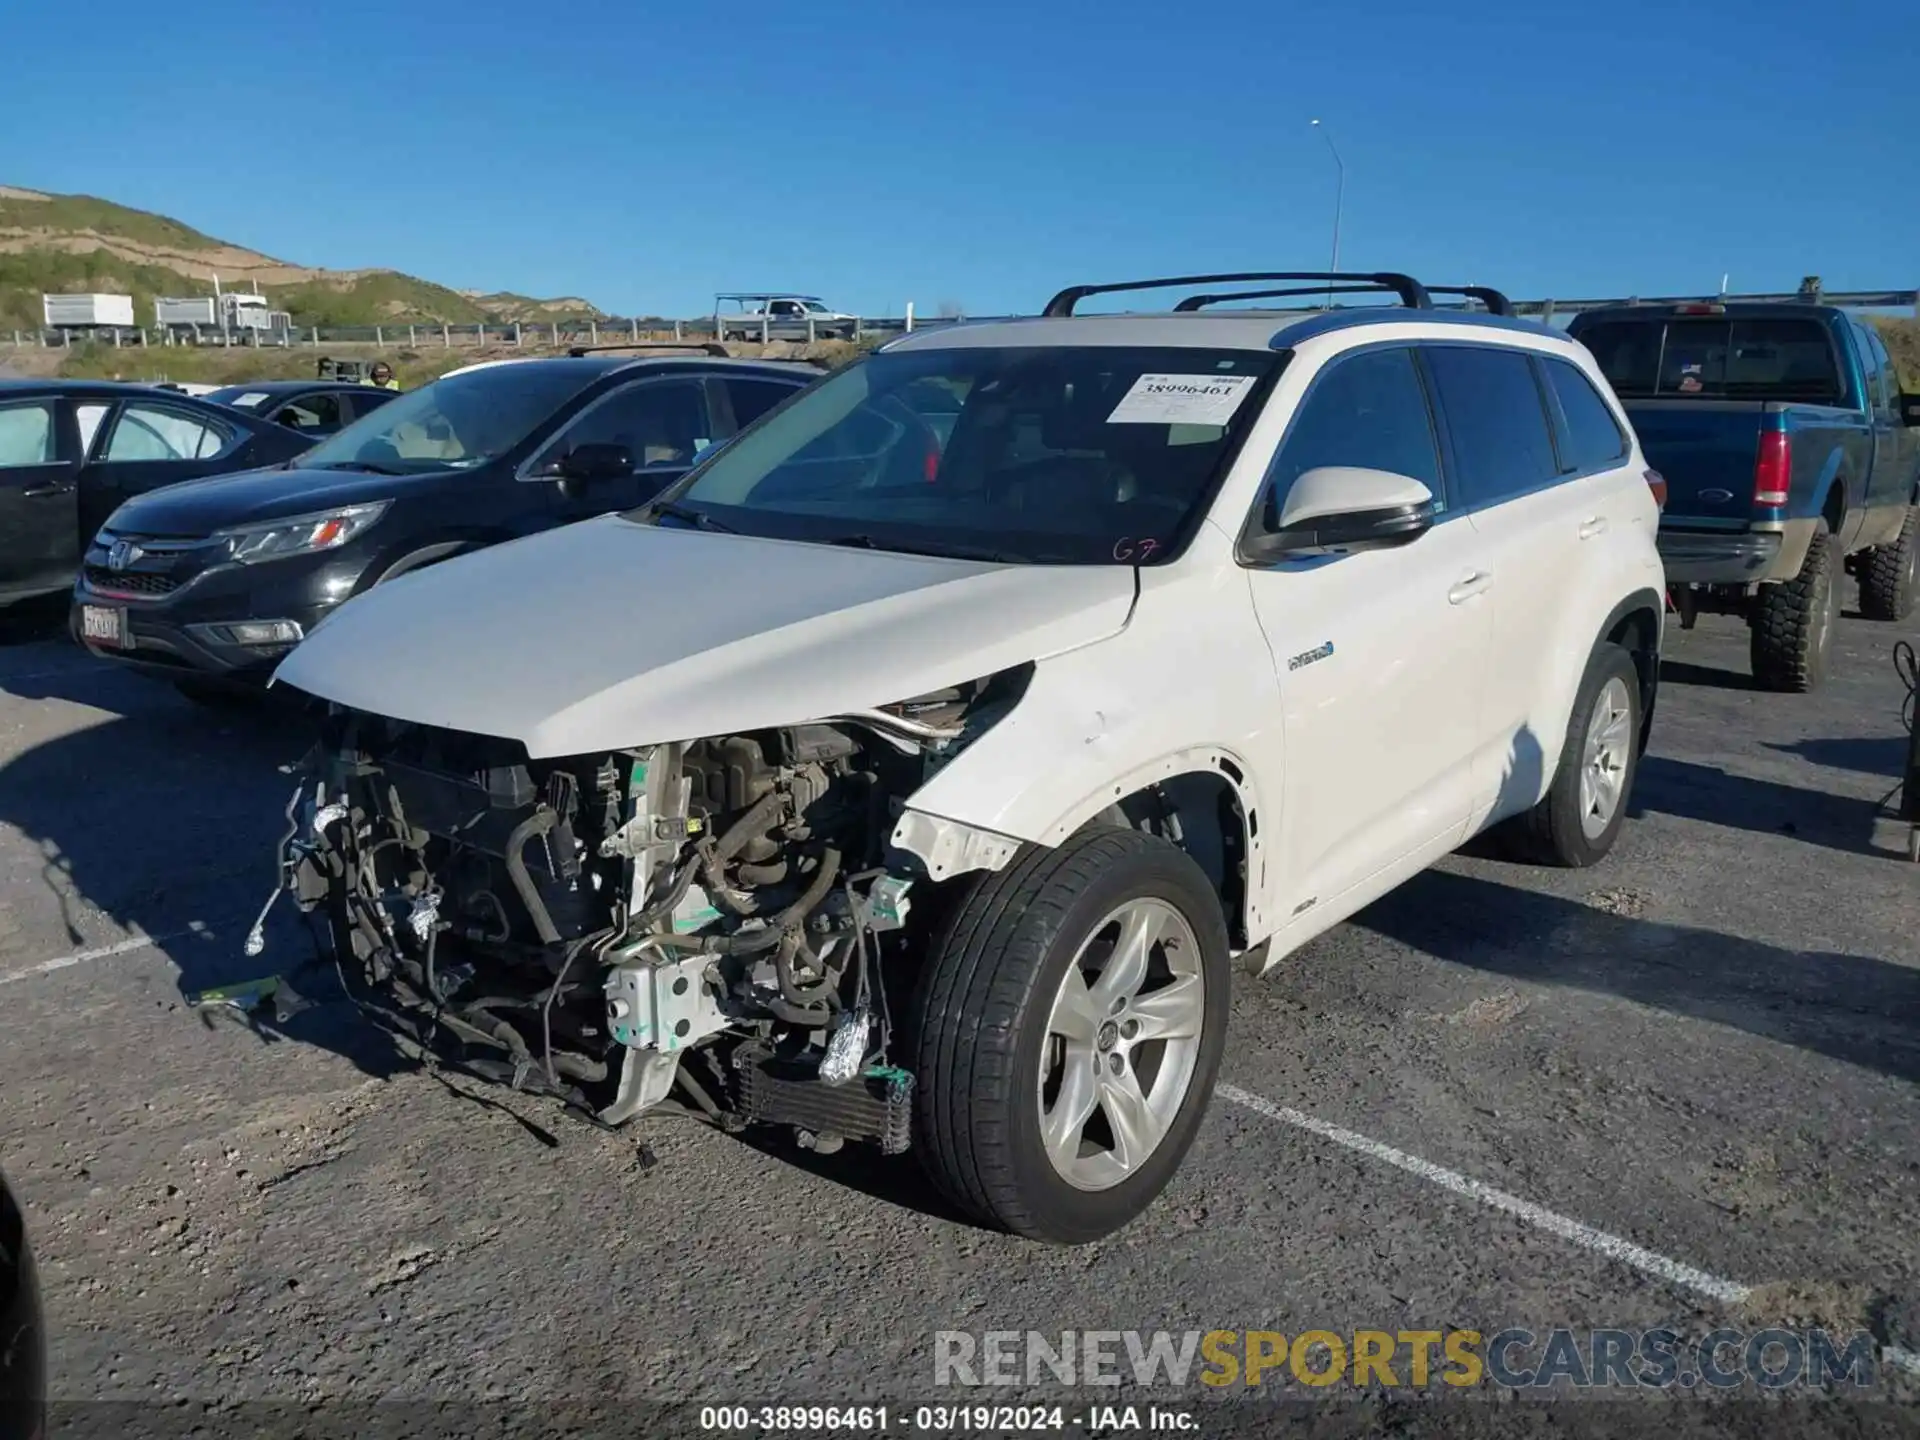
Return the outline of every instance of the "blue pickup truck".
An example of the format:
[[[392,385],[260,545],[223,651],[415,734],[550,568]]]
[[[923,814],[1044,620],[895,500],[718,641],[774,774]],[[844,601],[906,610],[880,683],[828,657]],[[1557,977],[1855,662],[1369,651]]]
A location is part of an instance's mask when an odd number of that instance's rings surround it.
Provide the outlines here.
[[[1668,484],[1658,539],[1674,604],[1686,629],[1700,612],[1741,614],[1750,623],[1752,675],[1765,689],[1811,691],[1825,679],[1845,574],[1857,578],[1861,612],[1874,620],[1905,620],[1920,595],[1920,397],[1908,396],[1876,331],[1837,307],[1808,303],[1736,302],[1615,306],[1583,312],[1569,324],[1569,334],[1589,347],[1626,408],[1648,459]]]

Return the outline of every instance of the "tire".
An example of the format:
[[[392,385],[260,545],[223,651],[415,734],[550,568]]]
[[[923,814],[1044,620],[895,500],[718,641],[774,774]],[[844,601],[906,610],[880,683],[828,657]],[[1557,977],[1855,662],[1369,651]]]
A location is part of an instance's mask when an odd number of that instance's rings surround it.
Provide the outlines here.
[[[1109,1236],[1139,1216],[1165,1188],[1196,1135],[1212,1091],[1224,1043],[1229,997],[1229,942],[1220,900],[1200,866],[1170,842],[1138,832],[1101,826],[1082,830],[1055,849],[1027,849],[1005,869],[983,877],[944,922],[916,991],[913,1019],[916,1086],[915,1147],[935,1187],[976,1220],[1035,1240],[1076,1245]],[[1085,986],[1084,966],[1117,956],[1122,916],[1141,920],[1148,936],[1145,989],[1129,990],[1122,975],[1112,975],[1118,1008],[1102,992],[1105,964],[1072,1005],[1069,971]],[[1130,1094],[1145,1107],[1132,1108],[1147,1144],[1129,1158],[1108,1113]],[[1058,1127],[1060,1163],[1048,1154],[1043,1109],[1070,1121],[1063,1105],[1085,1117]],[[1155,1038],[1150,1031],[1156,1014],[1175,1015],[1197,1034]],[[1079,1039],[1052,1032],[1056,1023],[1080,1030]],[[1180,996],[1148,1008],[1161,990]]]
[[[1510,833],[1516,858],[1568,868],[1584,868],[1600,862],[1613,848],[1625,818],[1638,763],[1641,710],[1640,676],[1629,651],[1608,641],[1595,648],[1581,680],[1555,775],[1545,797],[1531,810],[1515,818]],[[1604,775],[1611,783],[1596,783]]]
[[[1750,661],[1754,677],[1766,690],[1800,694],[1816,689],[1827,678],[1833,636],[1841,601],[1835,541],[1823,521],[1818,523],[1799,573],[1790,581],[1762,585],[1753,603]]]
[[[1860,600],[1862,614],[1869,619],[1881,621],[1899,621],[1907,619],[1913,612],[1920,587],[1920,507],[1908,507],[1898,538],[1889,543],[1873,547],[1861,557]]]

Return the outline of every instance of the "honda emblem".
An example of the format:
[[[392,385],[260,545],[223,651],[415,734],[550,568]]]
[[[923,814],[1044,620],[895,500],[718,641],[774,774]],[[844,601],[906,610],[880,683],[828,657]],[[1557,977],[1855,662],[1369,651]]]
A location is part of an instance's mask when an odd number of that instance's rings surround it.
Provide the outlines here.
[[[114,572],[121,572],[144,555],[144,551],[138,545],[126,540],[117,540],[112,543],[107,559],[108,569]]]

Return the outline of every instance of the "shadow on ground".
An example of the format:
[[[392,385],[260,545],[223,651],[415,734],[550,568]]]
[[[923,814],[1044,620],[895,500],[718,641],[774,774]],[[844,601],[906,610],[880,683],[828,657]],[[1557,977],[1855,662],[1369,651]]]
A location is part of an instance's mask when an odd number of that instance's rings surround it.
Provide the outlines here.
[[[147,935],[176,968],[182,997],[268,975],[287,975],[296,994],[312,1002],[278,1023],[268,1005],[253,1020],[229,1008],[201,1010],[205,1024],[246,1024],[264,1043],[294,1039],[341,1053],[372,1075],[394,1073],[392,1049],[346,1002],[330,961],[321,956],[303,919],[285,903],[274,907],[265,954],[249,957],[243,951],[245,936],[276,884],[275,854],[294,780],[280,769],[299,760],[314,740],[312,721],[283,705],[259,702],[211,709],[188,702],[163,683],[95,664],[0,681],[0,691],[19,698],[65,703],[68,729],[0,765],[0,818],[38,851],[36,870],[13,866],[14,906],[26,913],[56,910],[66,946],[75,952],[101,945],[99,911],[122,933]]]
[[[1714,766],[1657,755],[1642,756],[1629,811],[1635,819],[1652,811],[1749,832],[1788,836],[1800,841],[1850,853],[1894,857],[1894,852],[1875,845],[1875,823],[1887,812],[1882,801],[1820,791],[1747,776]],[[1848,745],[1845,741],[1804,741],[1801,746]]]
[[[1920,1082],[1920,969],[1857,955],[1799,952],[1733,936],[1613,914],[1565,899],[1445,870],[1424,872],[1360,914],[1354,924],[1444,960],[1510,978],[1600,993],[1751,1034],[1910,1082]]]

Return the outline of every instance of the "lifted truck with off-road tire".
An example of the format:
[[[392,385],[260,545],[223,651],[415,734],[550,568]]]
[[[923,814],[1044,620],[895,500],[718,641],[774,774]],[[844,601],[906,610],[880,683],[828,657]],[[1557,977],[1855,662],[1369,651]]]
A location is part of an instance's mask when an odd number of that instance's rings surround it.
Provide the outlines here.
[[[1920,515],[1920,400],[1902,394],[1900,379],[1876,330],[1836,306],[1798,303],[1706,302],[1615,306],[1576,315],[1568,333],[1592,350],[1669,489],[1658,543],[1684,629],[1702,612],[1743,615],[1751,628],[1751,674],[1766,689],[1791,692],[1815,690],[1826,677],[1847,576],[1857,581],[1860,611],[1869,620],[1903,620],[1913,612],[1920,559],[1915,517]]]
[[[1589,353],[1479,289],[1480,311],[1444,311],[1407,275],[1258,274],[1073,287],[1037,318],[917,333],[892,342],[776,406],[647,505],[451,559],[345,604],[281,663],[274,680],[326,703],[325,731],[289,803],[282,884],[327,922],[342,975],[369,1015],[407,1046],[617,1124],[670,1104],[729,1128],[780,1125],[820,1151],[853,1141],[916,1154],[941,1190],[980,1221],[1054,1243],[1111,1234],[1151,1204],[1196,1138],[1223,1058],[1233,963],[1270,965],[1483,830],[1500,825],[1530,857],[1573,867],[1597,863],[1619,836],[1655,701],[1664,611],[1656,483]],[[1321,293],[1329,284],[1400,303],[1317,314],[1210,307],[1219,299]],[[1076,314],[1089,296],[1167,286],[1198,290],[1168,314]],[[1293,289],[1220,292],[1202,287],[1277,281]]]

